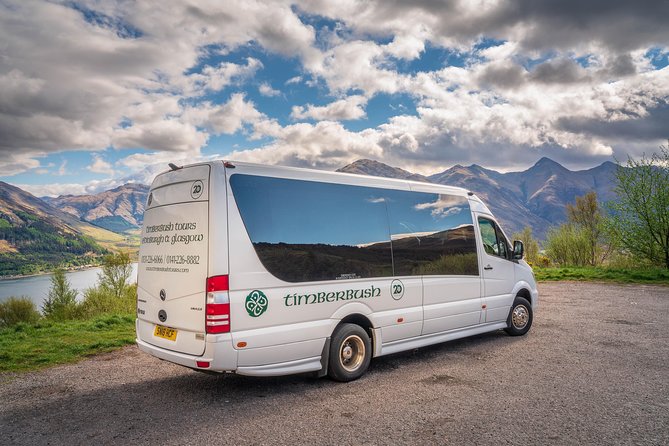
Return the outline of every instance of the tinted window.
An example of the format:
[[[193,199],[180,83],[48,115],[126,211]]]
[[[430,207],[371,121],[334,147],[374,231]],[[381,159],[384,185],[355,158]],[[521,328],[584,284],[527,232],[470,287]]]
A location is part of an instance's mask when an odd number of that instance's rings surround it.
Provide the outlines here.
[[[501,257],[508,258],[508,247],[507,242],[503,234],[497,225],[492,220],[480,217],[478,219],[483,246],[487,254]]]
[[[238,174],[234,174],[230,181],[239,210],[251,240],[261,261],[268,271],[280,279],[291,282],[392,276],[392,261],[386,205],[382,195],[383,189]]]
[[[478,266],[474,228],[468,201],[464,197],[405,191],[388,190],[386,196],[389,212],[395,275],[478,275]]]

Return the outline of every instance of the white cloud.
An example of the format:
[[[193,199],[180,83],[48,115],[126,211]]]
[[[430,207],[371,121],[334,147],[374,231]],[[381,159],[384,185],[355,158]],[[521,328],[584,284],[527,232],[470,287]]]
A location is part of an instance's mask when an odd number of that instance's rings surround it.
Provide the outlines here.
[[[272,97],[277,96],[281,94],[281,92],[277,90],[272,88],[270,84],[266,82],[262,82],[264,83],[261,83],[258,89],[260,94],[267,97]]]
[[[327,169],[333,170],[359,158],[381,158],[384,150],[376,143],[376,131],[371,129],[358,132],[352,132],[345,129],[339,122],[323,121],[315,124],[299,123],[284,127],[276,126],[269,126],[275,141],[261,148],[249,150],[234,151],[227,157],[232,160],[247,161],[268,164],[278,164]]]
[[[200,73],[194,73],[189,75],[185,80],[185,93],[195,96],[202,95],[207,91],[220,91],[226,87],[250,78],[259,70],[264,66],[259,60],[249,57],[244,65],[227,62],[222,62],[216,67],[208,66],[204,67]]]
[[[39,158],[62,150],[144,149],[125,158],[119,166],[137,170],[157,159],[197,158],[212,134],[241,132],[250,140],[266,137],[272,141],[253,151],[237,151],[234,155],[271,162],[331,168],[361,157],[372,157],[422,173],[455,162],[479,162],[495,168],[548,153],[568,159],[600,160],[628,150],[633,154],[656,147],[669,107],[669,69],[656,70],[647,50],[666,55],[669,38],[663,27],[668,6],[660,1],[641,9],[634,2],[612,1],[604,8],[590,8],[578,1],[564,0],[557,9],[550,1],[529,7],[528,0],[513,2],[431,2],[307,0],[296,6],[290,1],[231,0],[227,2],[146,1],[142,2],[80,2],[78,9],[92,8],[103,20],[93,21],[68,3],[7,1],[0,6],[0,40],[3,44],[0,74],[0,175],[7,176],[41,168]],[[247,99],[243,92],[259,84],[251,81],[264,67],[261,61],[266,53],[282,55],[286,61],[298,61],[298,74],[284,84],[311,87],[321,96],[338,98],[328,105],[294,104],[292,119],[322,121],[282,126],[279,119]],[[354,133],[335,121],[365,118],[370,98],[400,93],[413,99],[412,115],[393,114],[380,126]],[[419,71],[405,67],[435,46],[462,55],[462,65]],[[335,22],[335,27],[316,29],[304,15],[325,17]],[[276,79],[257,87],[262,96],[278,95]],[[255,57],[228,60],[226,56],[252,48]],[[102,158],[90,168],[113,174]],[[501,44],[480,50],[490,38],[501,40]]]
[[[291,118],[296,119],[333,120],[335,121],[360,119],[366,116],[364,108],[367,102],[367,97],[357,95],[336,101],[325,106],[316,106],[309,104],[306,106],[293,106],[291,114]]]
[[[246,100],[244,94],[240,93],[234,93],[226,104],[216,105],[207,102],[195,107],[191,107],[186,109],[183,114],[183,119],[187,122],[196,126],[205,128],[216,133],[221,133],[232,134],[242,129],[243,125],[249,123],[255,123],[265,116],[257,110],[252,102]]]
[[[208,134],[197,130],[195,126],[175,118],[168,118],[162,120],[138,124],[125,128],[117,129],[112,136],[112,144],[116,149],[131,148],[142,148],[170,152],[197,152],[207,142]]]
[[[5,176],[12,176],[26,171],[31,169],[40,168],[40,162],[32,157],[17,153],[8,153],[0,164],[0,175]]]
[[[302,76],[296,76],[289,79],[285,82],[285,85],[289,85],[301,83],[303,79]]]
[[[110,176],[114,176],[114,171],[110,163],[106,162],[100,155],[92,155],[93,160],[92,164],[88,168],[88,170],[94,173],[105,174]]]

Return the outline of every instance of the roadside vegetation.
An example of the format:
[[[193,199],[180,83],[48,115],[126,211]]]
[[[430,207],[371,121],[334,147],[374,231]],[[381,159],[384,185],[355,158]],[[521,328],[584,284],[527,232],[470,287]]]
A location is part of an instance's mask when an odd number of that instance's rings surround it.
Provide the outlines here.
[[[527,228],[521,233],[514,234],[513,238],[523,240],[525,245],[526,260],[533,266],[537,280],[596,280],[626,283],[650,283],[669,284],[669,146],[660,146],[660,152],[637,160],[628,159],[626,166],[619,165],[616,174],[616,192],[619,199],[602,205],[593,191],[581,197],[577,197],[574,204],[566,205],[567,222],[549,230],[546,240],[541,244],[532,237],[531,228]]]
[[[96,285],[84,291],[82,300],[77,300],[77,292],[71,288],[62,269],[56,270],[52,277],[52,286],[40,312],[32,301],[25,297],[13,297],[0,304],[0,372],[29,370],[77,360],[85,356],[108,351],[135,342],[134,325],[136,302],[136,284],[128,283],[131,274],[130,257],[127,253],[105,255],[102,269]]]

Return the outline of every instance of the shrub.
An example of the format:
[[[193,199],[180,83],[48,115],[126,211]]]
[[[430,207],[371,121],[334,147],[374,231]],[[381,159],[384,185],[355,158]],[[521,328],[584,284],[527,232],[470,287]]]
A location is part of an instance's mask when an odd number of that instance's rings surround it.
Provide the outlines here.
[[[557,228],[551,228],[547,234],[546,247],[546,253],[552,262],[560,266],[585,266],[590,264],[591,246],[587,230],[568,223],[562,225]]]
[[[137,285],[135,284],[126,287],[122,295],[118,297],[108,288],[102,285],[89,288],[84,291],[84,299],[81,305],[83,315],[86,317],[93,317],[101,315],[120,314],[134,314],[136,310],[136,293]]]
[[[38,321],[40,317],[40,315],[33,301],[24,296],[22,297],[11,297],[4,302],[0,303],[0,327],[7,327],[14,326],[21,323],[34,323]]]
[[[59,268],[54,271],[51,281],[52,285],[47,297],[43,303],[42,310],[45,316],[50,319],[59,321],[79,318],[81,314],[80,307],[76,301],[77,291],[72,289],[68,280],[66,279],[64,270]]]

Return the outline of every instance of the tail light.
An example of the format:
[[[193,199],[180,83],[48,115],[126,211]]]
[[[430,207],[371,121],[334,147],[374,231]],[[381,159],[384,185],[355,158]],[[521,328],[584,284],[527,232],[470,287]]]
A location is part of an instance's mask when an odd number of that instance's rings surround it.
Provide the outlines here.
[[[229,290],[228,275],[216,276],[207,278],[206,288],[207,292],[206,299],[206,332],[212,334],[226,333],[230,332],[230,317]]]

